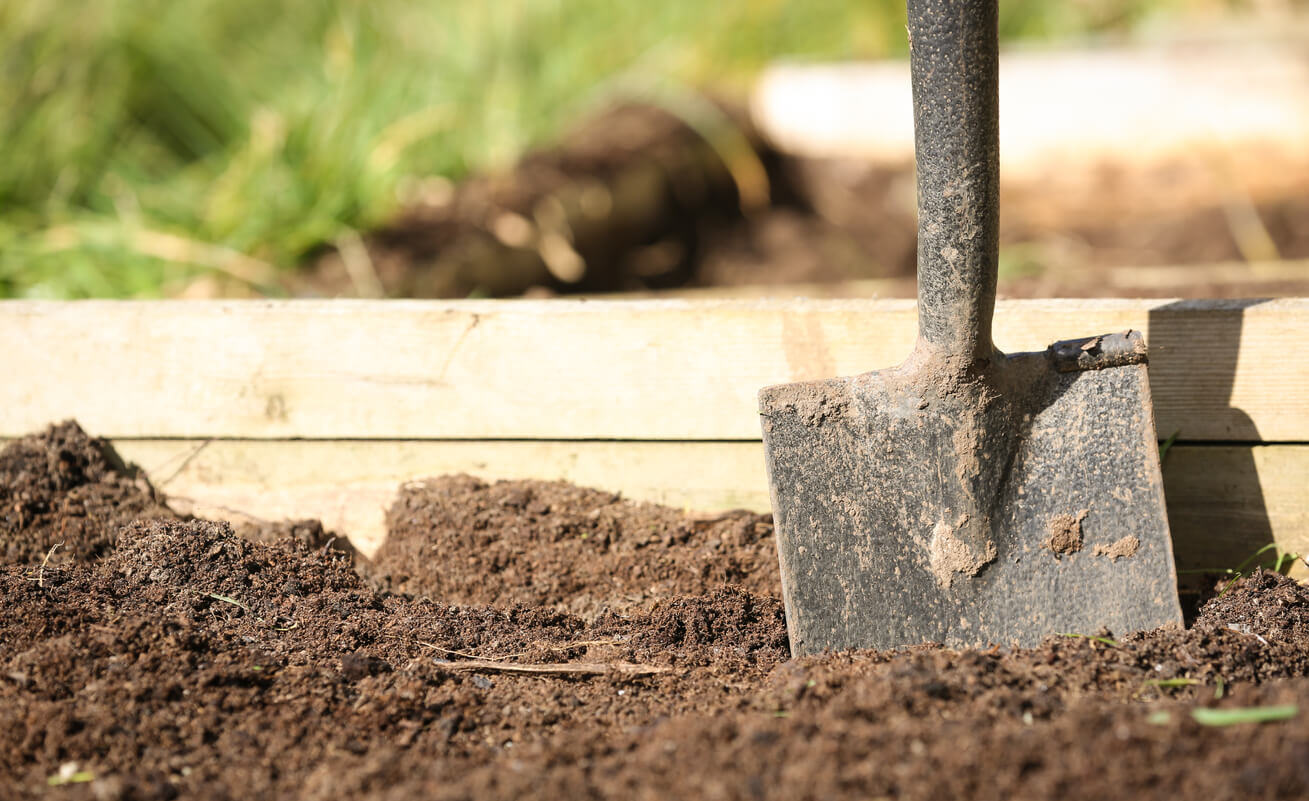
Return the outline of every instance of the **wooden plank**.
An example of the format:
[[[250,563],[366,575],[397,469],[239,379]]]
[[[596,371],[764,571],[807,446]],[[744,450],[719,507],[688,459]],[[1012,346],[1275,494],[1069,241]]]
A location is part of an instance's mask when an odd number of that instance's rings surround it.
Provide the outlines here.
[[[1098,266],[1092,269],[1062,266],[1019,276],[999,276],[999,296],[1014,298],[1045,297],[1051,287],[1066,295],[1084,298],[1097,297],[1171,298],[1201,286],[1210,298],[1309,296],[1309,259],[1260,262],[1219,262],[1215,263],[1135,266]],[[593,296],[597,299],[672,299],[701,300],[735,298],[916,298],[916,279],[912,276],[905,277],[783,284],[732,285],[637,291]]]
[[[1309,461],[1309,445],[1266,445],[1253,447],[1231,446],[1183,446],[1170,449],[1165,458],[1164,475],[1170,522],[1175,535],[1175,547],[1180,569],[1206,569],[1238,565],[1268,543],[1299,554],[1309,554]],[[1293,574],[1303,577],[1309,575],[1303,560],[1296,565]]]
[[[1189,160],[1205,150],[1243,151],[1255,160],[1276,152],[1279,171],[1302,176],[1309,165],[1303,143],[1309,138],[1309,69],[1301,43],[1277,30],[1271,37],[1179,42],[1079,50],[1022,50],[1002,53],[1000,61],[1000,121],[1004,179],[1025,179],[1055,172],[1084,171],[1107,164],[1127,170],[1172,159]],[[785,151],[806,156],[909,164],[914,159],[912,101],[907,60],[874,63],[780,64],[765,70],[752,93],[751,115],[761,132]],[[1278,181],[1277,170],[1255,169],[1263,181]]]
[[[705,301],[352,301],[0,302],[0,436],[19,436],[60,418],[77,417],[88,430],[107,437],[344,438],[420,439],[459,438],[757,440],[756,396],[760,386],[895,365],[908,354],[916,329],[911,301],[766,299]],[[1133,328],[1145,331],[1153,353],[1151,373],[1159,430],[1188,440],[1309,441],[1309,360],[1298,358],[1309,317],[1309,298],[1264,301],[1027,300],[997,304],[996,343],[1008,350],[1040,349],[1055,339]]]
[[[767,512],[769,505],[761,444],[752,442],[695,442],[243,441],[124,440],[114,444],[124,458],[145,468],[159,487],[185,509],[207,517],[230,518],[243,514],[265,519],[312,516],[351,538],[363,552],[372,554],[385,537],[384,514],[401,483],[429,476],[462,472],[489,478],[560,479],[620,492],[625,496],[708,513],[737,507]],[[1269,541],[1303,554],[1309,550],[1309,445],[1225,446],[1178,446],[1171,448],[1165,460],[1165,483],[1179,563],[1184,568],[1224,567],[1237,564]]]

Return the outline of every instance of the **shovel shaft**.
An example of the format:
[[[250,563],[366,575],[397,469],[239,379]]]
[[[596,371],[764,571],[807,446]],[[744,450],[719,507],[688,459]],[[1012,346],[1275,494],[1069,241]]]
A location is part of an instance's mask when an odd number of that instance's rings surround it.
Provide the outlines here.
[[[918,304],[920,340],[943,356],[967,364],[992,357],[991,328],[996,288],[998,249],[998,182],[999,176],[997,0],[907,0],[914,110],[918,201]]]

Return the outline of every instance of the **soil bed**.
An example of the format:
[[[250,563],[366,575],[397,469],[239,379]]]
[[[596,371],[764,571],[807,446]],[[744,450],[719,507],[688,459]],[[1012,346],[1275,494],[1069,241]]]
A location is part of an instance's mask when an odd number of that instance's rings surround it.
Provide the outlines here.
[[[914,165],[862,164],[849,160],[810,160],[781,153],[762,140],[739,109],[726,108],[695,128],[665,109],[630,103],[609,108],[504,172],[474,176],[456,187],[440,181],[416,188],[396,219],[367,236],[359,254],[326,250],[290,279],[285,289],[295,295],[383,294],[389,297],[453,297],[656,291],[679,288],[806,284],[805,293],[865,279],[882,279],[881,296],[913,297],[916,250]],[[1047,179],[1002,185],[1000,295],[1015,297],[1252,297],[1305,294],[1309,280],[1289,273],[1273,281],[1254,268],[1218,282],[1186,266],[1309,257],[1309,201],[1304,182],[1279,173],[1279,190],[1248,197],[1234,186],[1215,190],[1212,164],[1182,153],[1175,161],[1137,172],[1112,164],[1055,164]],[[1172,265],[1167,281],[1106,281],[1109,268]],[[360,273],[371,275],[372,287],[360,283]]]
[[[741,798],[1303,798],[1309,793],[1309,694],[1309,589],[1276,574],[1257,573],[1206,604],[1192,628],[1048,639],[1037,649],[950,650],[934,647],[789,659],[766,518],[741,514],[702,519],[565,485],[444,478],[407,487],[391,512],[392,539],[368,565],[309,523],[238,535],[227,523],[178,518],[151,488],[70,423],[7,446],[0,458],[3,617],[0,621],[0,796],[7,798]],[[1204,726],[1192,709],[1279,706],[1283,721]]]

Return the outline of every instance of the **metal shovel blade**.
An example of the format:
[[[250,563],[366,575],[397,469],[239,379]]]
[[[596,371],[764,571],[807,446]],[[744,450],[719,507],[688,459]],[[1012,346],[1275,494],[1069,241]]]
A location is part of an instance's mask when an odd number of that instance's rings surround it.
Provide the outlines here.
[[[998,268],[998,12],[996,0],[907,0],[914,107],[918,198],[918,341],[903,366],[847,378],[770,387],[761,391],[761,414],[792,653],[863,647],[885,648],[931,641],[955,645],[1032,644],[1050,633],[1092,633],[1103,627],[1119,632],[1181,621],[1142,340],[1134,331],[1054,344],[1044,352],[1004,356],[990,339]]]
[[[961,374],[942,374],[941,365],[916,357],[901,367],[852,377],[768,387],[761,392],[761,411],[791,648],[794,654],[861,647],[886,648],[929,641],[953,645],[1032,644],[1051,633],[1139,630],[1181,620],[1145,360],[1145,346],[1138,332],[1057,343],[1045,352],[995,357]]]

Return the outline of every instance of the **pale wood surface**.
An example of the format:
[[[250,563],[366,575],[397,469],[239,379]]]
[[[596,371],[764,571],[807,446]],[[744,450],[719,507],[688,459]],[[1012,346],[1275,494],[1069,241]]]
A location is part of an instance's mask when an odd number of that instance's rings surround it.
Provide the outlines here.
[[[1309,553],[1309,445],[1268,445],[1252,447],[1228,446],[1184,446],[1169,450],[1164,463],[1165,489],[1179,563],[1182,568],[1203,569],[1239,564],[1264,545],[1275,541],[1280,548],[1301,554]],[[1304,562],[1298,562],[1293,573],[1302,577],[1309,574]]]
[[[1000,132],[1003,169],[1006,179],[1088,169],[1101,163],[1130,168],[1209,150],[1241,150],[1278,164],[1278,170],[1258,169],[1263,180],[1277,182],[1277,171],[1301,174],[1309,160],[1304,144],[1309,138],[1309,64],[1302,30],[1299,35],[1225,41],[1186,41],[1068,51],[1007,51],[1000,58]],[[913,161],[912,98],[907,60],[875,63],[819,64],[780,64],[765,71],[752,94],[751,115],[761,131],[785,151],[812,157],[858,158],[886,162]]]
[[[203,516],[232,519],[247,516],[264,519],[312,517],[348,537],[366,554],[374,553],[385,537],[384,515],[403,482],[461,471],[486,478],[560,479],[620,492],[626,497],[707,513],[735,508],[768,511],[769,503],[761,444],[752,442],[600,442],[550,441],[492,442],[430,441],[222,441],[126,440],[114,443],[122,457],[145,468],[175,505]],[[1304,554],[1309,546],[1309,445],[1178,445],[1170,449],[1163,464],[1169,513],[1180,562],[1185,569],[1235,565],[1269,541]]]
[[[1259,262],[1229,262],[1138,266],[1052,267],[1036,273],[1014,277],[1000,276],[998,294],[1007,298],[1049,298],[1051,289],[1060,296],[1093,297],[1172,298],[1202,288],[1208,298],[1241,298],[1309,296],[1309,259]],[[913,275],[902,277],[807,283],[731,285],[652,290],[596,295],[596,299],[667,299],[702,300],[733,298],[915,298],[917,281]]]
[[[911,301],[758,299],[706,301],[354,301],[0,302],[0,436],[19,436],[60,418],[77,417],[88,431],[114,438],[207,437],[229,438],[757,440],[756,397],[763,385],[853,373],[897,364],[908,354],[916,327]],[[1151,348],[1151,377],[1160,435],[1180,432],[1182,440],[1309,441],[1309,360],[1297,357],[1309,326],[1309,298],[1270,301],[1046,300],[1000,302],[996,315],[996,341],[1003,350],[1042,349],[1052,340],[1126,329],[1144,330]]]

